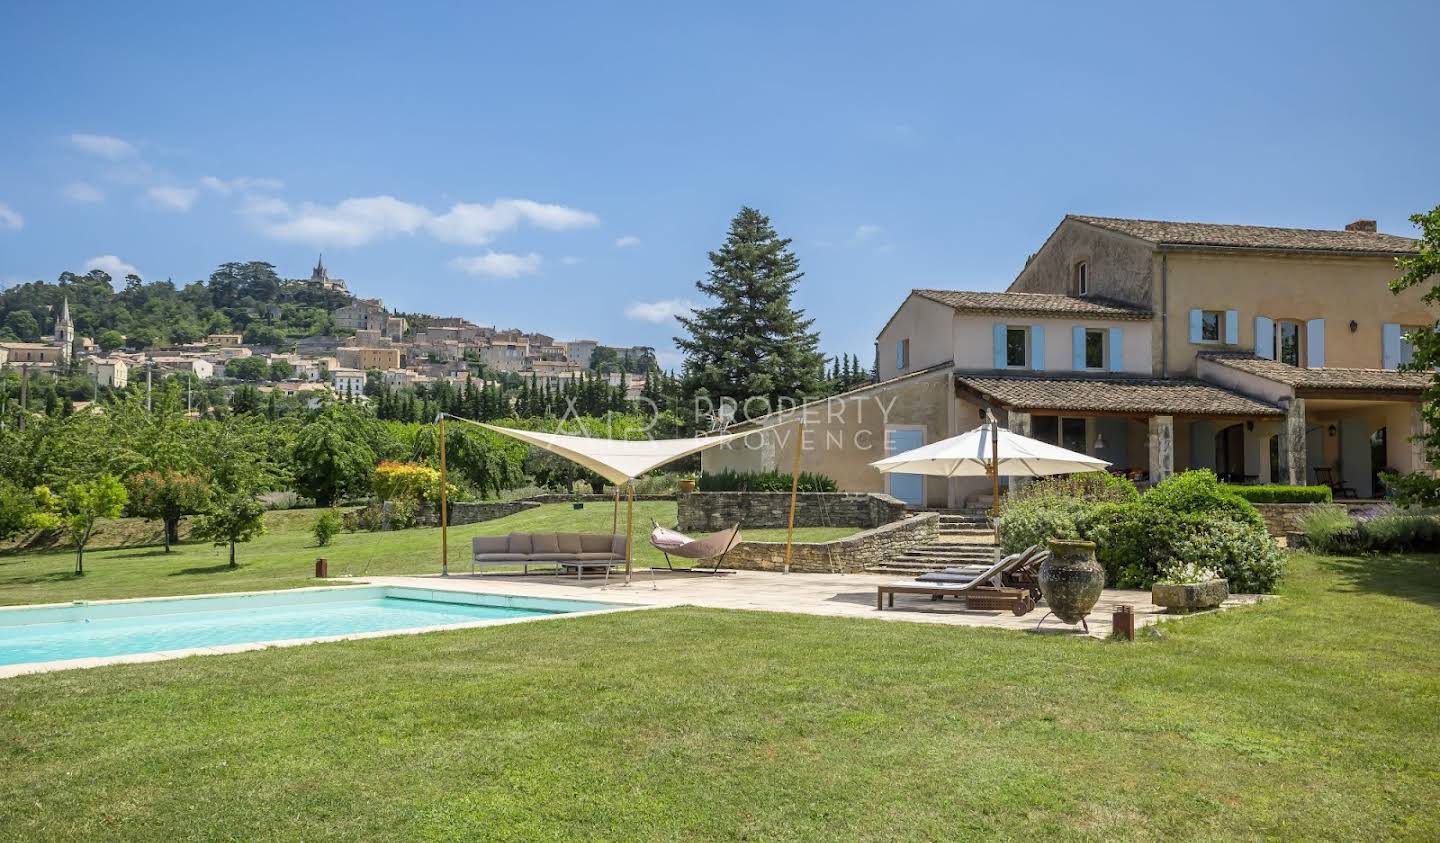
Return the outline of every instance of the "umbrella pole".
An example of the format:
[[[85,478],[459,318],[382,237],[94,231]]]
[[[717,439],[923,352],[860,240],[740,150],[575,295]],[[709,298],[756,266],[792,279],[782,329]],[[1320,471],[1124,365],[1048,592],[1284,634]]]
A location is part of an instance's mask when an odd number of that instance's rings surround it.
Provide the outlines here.
[[[793,535],[798,493],[798,478],[801,460],[801,449],[804,427],[804,420],[803,415],[797,429],[797,436],[795,446],[795,453],[792,465],[792,484],[787,526],[787,538],[782,573],[789,574],[793,545]]]
[[[627,487],[627,535],[626,542],[626,580],[627,586],[631,582],[633,551],[633,505],[634,501],[633,480]]]
[[[991,466],[992,478],[992,524],[994,531],[995,541],[997,545],[999,541],[998,528],[998,520],[1000,509],[1000,500],[998,462],[998,422],[994,417],[992,412],[991,419],[992,460]]]
[[[448,518],[447,495],[447,480],[445,434],[445,418],[443,412],[439,416],[439,426],[438,439],[440,459],[440,522],[442,553],[442,576],[448,576]]]

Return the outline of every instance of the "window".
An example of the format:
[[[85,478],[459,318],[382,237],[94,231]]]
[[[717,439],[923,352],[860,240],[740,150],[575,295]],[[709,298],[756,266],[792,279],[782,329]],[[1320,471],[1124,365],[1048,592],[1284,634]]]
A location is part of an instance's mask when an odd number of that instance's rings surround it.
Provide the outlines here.
[[[1302,334],[1300,322],[1276,322],[1274,358],[1280,362],[1297,367],[1301,365],[1301,340]]]
[[[902,371],[909,366],[909,338],[898,340],[896,347],[896,361],[897,369]]]
[[[1107,330],[1099,329],[1087,329],[1085,333],[1084,352],[1085,369],[1104,369],[1106,365],[1106,357],[1105,350]]]
[[[1223,313],[1219,311],[1202,311],[1201,318],[1201,332],[1200,337],[1202,342],[1222,342]]]
[[[1028,342],[1028,330],[1023,327],[1008,327],[1006,333],[1006,366],[1014,368],[1026,368],[1028,360],[1027,350]]]
[[[1420,332],[1425,329],[1415,326],[1408,326],[1401,329],[1402,331],[1399,346],[1399,363],[1402,367],[1412,365],[1414,361],[1415,350],[1415,346],[1410,337],[1411,334]]]
[[[1082,296],[1088,295],[1088,261],[1079,261],[1074,268],[1074,287],[1077,295]]]
[[[1082,418],[1073,418],[1067,417],[1060,420],[1060,430],[1061,438],[1060,447],[1079,453],[1089,453],[1086,444],[1086,420]]]

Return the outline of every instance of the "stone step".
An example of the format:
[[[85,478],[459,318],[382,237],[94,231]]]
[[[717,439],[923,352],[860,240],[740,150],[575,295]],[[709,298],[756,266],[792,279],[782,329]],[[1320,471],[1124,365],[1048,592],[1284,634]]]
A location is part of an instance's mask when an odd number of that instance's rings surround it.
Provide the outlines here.
[[[896,556],[930,557],[937,558],[992,558],[996,549],[992,546],[978,545],[952,545],[941,548],[930,547],[920,548],[914,548],[904,551]]]
[[[943,535],[980,535],[993,534],[993,530],[987,526],[978,526],[964,525],[948,526],[942,525],[939,532]]]

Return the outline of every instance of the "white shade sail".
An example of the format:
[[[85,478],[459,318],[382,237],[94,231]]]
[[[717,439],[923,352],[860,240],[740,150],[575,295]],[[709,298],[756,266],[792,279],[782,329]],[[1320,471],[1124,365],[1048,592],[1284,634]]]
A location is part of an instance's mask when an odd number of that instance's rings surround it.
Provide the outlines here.
[[[617,484],[625,483],[653,469],[678,459],[745,436],[750,432],[714,436],[661,440],[620,440],[527,431],[480,423],[481,427],[515,438],[566,458]]]
[[[991,424],[987,424],[966,433],[870,463],[882,473],[899,473],[951,477],[987,475],[992,462],[996,462],[999,476],[1034,477],[1105,470],[1111,463],[1090,456],[1016,434]]]

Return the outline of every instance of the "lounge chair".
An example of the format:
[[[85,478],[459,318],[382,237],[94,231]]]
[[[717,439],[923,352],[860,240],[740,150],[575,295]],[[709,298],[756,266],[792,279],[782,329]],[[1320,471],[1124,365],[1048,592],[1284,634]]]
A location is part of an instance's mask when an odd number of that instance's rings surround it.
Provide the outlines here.
[[[1358,493],[1354,488],[1347,485],[1342,479],[1337,481],[1334,476],[1333,469],[1325,466],[1313,468],[1317,484],[1326,486],[1331,489],[1334,498],[1358,498]]]
[[[954,596],[964,600],[967,608],[984,610],[1009,609],[1017,616],[1022,616],[1035,608],[1035,599],[1028,588],[1017,588],[999,585],[1004,575],[1018,566],[1025,555],[1021,553],[1006,557],[988,568],[978,572],[968,582],[925,582],[910,580],[877,586],[877,610],[884,610],[888,595],[888,605],[893,608],[895,594],[920,594],[942,599],[946,596]]]
[[[1039,600],[1038,568],[1049,556],[1049,551],[1036,545],[1004,558],[1013,562],[995,578],[999,580],[995,585],[1029,590],[1033,598]],[[985,565],[965,565],[951,567],[923,574],[916,578],[918,582],[962,584],[973,580],[988,569]]]
[[[650,544],[663,553],[669,571],[694,571],[695,567],[677,569],[672,565],[671,554],[681,558],[701,561],[714,558],[716,562],[709,573],[716,574],[725,557],[732,548],[741,541],[738,523],[729,528],[699,539],[694,539],[676,531],[663,527],[652,519],[654,527],[650,536]]]

